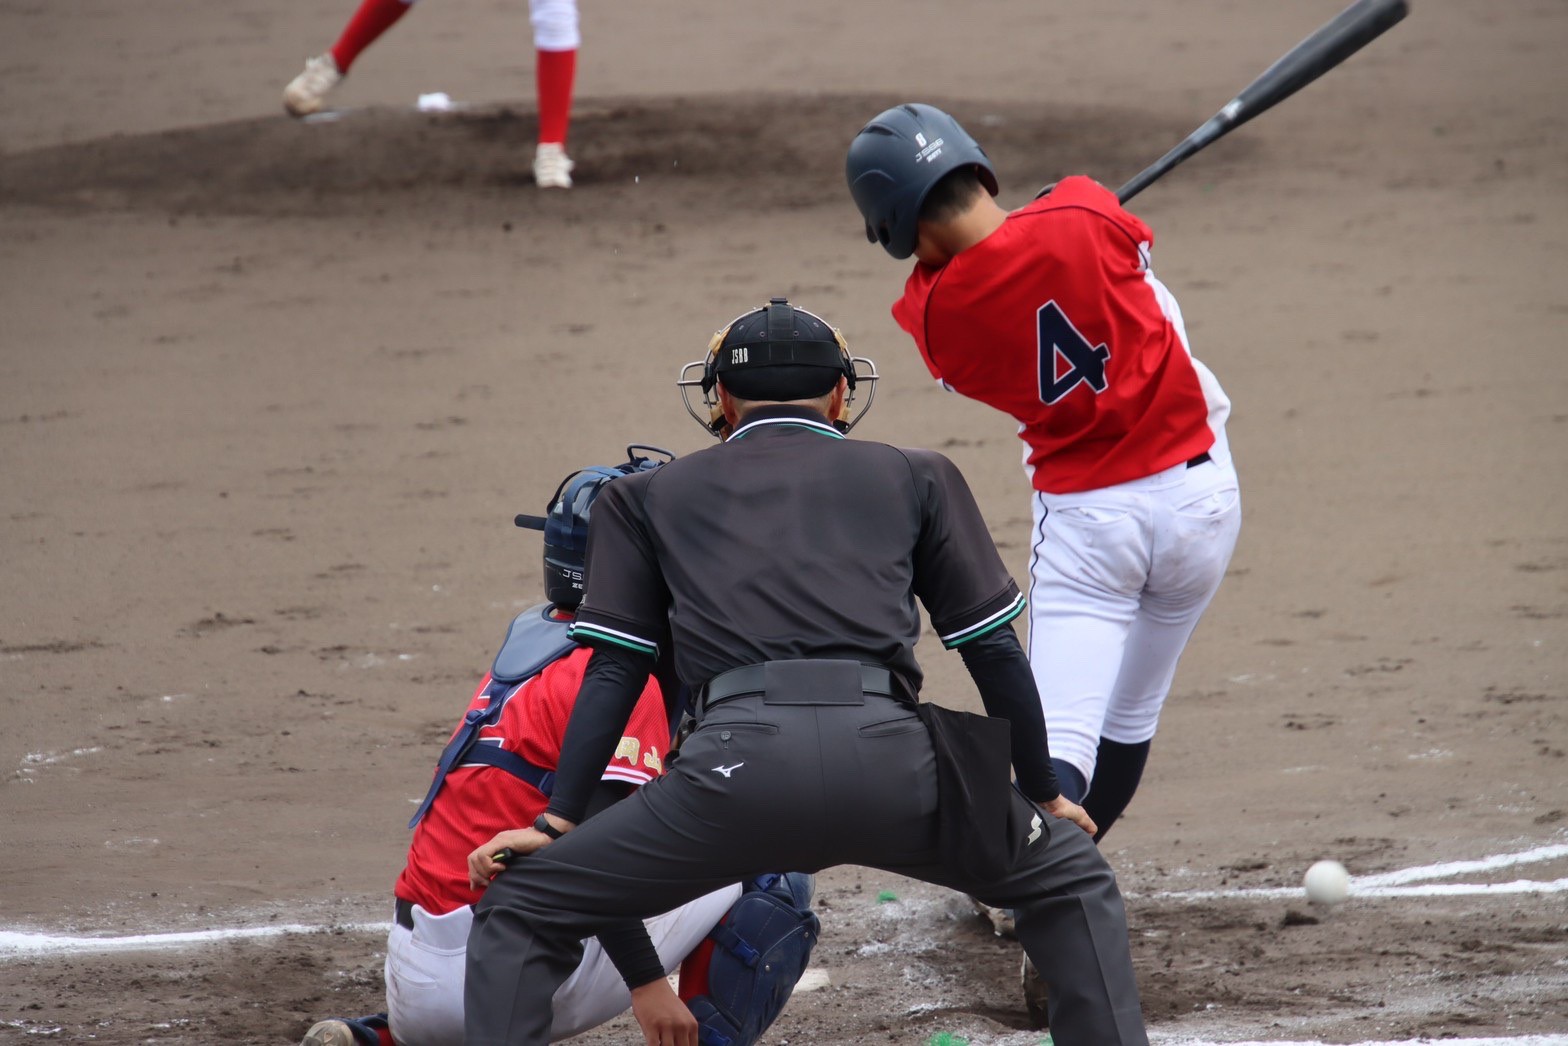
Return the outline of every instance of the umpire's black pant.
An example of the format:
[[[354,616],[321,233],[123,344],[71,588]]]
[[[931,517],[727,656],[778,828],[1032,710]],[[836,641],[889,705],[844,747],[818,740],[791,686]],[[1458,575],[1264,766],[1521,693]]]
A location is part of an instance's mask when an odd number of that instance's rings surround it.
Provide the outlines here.
[[[1111,870],[1083,830],[1041,813],[1042,830],[1011,874],[991,882],[974,881],[948,865],[936,844],[937,790],[932,747],[923,725],[907,704],[871,694],[855,705],[782,704],[758,695],[731,699],[709,710],[665,775],[496,877],[478,903],[468,948],[465,994],[466,1044],[476,1046],[548,1043],[551,997],[579,962],[582,940],[613,919],[650,917],[727,884],[782,867],[810,871],[844,863],[883,869],[966,892],[993,906],[1016,909],[1018,937],[1050,989],[1050,1028],[1060,1046],[1114,1046],[1147,1043],[1131,961],[1124,907]],[[1036,809],[1015,792],[1016,816],[1031,820]]]

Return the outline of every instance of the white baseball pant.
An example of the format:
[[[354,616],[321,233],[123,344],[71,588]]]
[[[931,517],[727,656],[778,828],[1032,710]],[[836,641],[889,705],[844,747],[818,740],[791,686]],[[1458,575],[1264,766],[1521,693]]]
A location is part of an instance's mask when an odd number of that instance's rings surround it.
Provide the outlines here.
[[[529,0],[529,9],[535,49],[553,51],[577,50],[581,44],[578,13],[576,0]],[[405,4],[412,5],[416,0],[403,0]]]
[[[1137,480],[1097,490],[1068,494],[1034,493],[1034,538],[1031,557],[1029,656],[1047,722],[1052,757],[1068,761],[1092,782],[1100,737],[1130,745],[1152,740],[1182,650],[1219,586],[1236,543],[1241,517],[1239,489],[1224,430],[1220,428],[1208,462],[1190,468],[1183,464]]]
[[[464,974],[472,908],[465,906],[437,917],[414,905],[412,930],[394,923],[388,938],[385,972],[389,1026],[399,1046],[462,1046],[464,1039]],[[611,1019],[630,1007],[629,991],[596,939],[586,942],[582,962],[553,997],[552,1041],[569,1038]],[[667,973],[672,973],[738,899],[742,888],[737,885],[711,892],[672,911],[646,920],[647,929]]]

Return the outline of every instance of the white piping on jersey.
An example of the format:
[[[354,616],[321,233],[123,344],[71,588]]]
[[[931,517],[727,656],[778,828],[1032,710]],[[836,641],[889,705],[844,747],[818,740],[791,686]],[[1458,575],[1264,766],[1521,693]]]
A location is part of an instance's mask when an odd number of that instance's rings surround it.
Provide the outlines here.
[[[971,638],[975,638],[993,626],[1017,616],[1023,608],[1026,602],[1021,593],[1007,606],[979,622],[949,634],[938,636],[944,645],[950,647]]]
[[[616,780],[637,785],[647,784],[654,779],[654,775],[639,770],[634,771],[624,767],[612,766],[606,768],[601,780]]]
[[[805,427],[839,439],[846,438],[828,423],[793,417],[782,417],[761,419],[747,423],[734,431],[730,439],[740,438],[744,433],[761,426],[780,424]]]
[[[1172,293],[1153,273],[1149,266],[1150,244],[1145,240],[1139,244],[1139,253],[1144,263],[1144,280],[1151,288],[1162,313],[1172,325],[1195,370],[1207,408],[1207,419],[1210,429],[1217,437],[1224,428],[1232,405],[1212,372],[1200,361],[1193,357],[1179,304]]]
[[[656,653],[658,649],[658,644],[638,636],[589,622],[576,622],[571,627],[568,634],[574,639],[580,631],[590,636],[598,635],[602,638],[612,641],[620,640],[626,643],[635,644],[637,648],[644,648]]]

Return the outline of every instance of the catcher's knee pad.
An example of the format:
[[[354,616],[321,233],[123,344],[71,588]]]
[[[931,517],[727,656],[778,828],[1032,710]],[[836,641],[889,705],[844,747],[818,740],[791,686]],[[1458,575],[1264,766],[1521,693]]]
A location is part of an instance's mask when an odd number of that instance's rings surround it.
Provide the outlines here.
[[[815,880],[807,873],[766,874],[751,883],[682,968],[681,995],[698,1021],[700,1046],[752,1046],[777,1017],[806,968],[820,931],[820,921],[809,908]]]

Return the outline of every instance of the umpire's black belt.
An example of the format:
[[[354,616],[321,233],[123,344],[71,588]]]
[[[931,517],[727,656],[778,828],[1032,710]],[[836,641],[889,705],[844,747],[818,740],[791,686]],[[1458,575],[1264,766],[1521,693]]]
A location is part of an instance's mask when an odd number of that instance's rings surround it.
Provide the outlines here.
[[[728,699],[748,695],[768,693],[768,678],[778,679],[785,671],[795,675],[793,670],[823,663],[810,661],[787,661],[758,663],[729,670],[714,677],[703,687],[700,707],[705,710]],[[911,698],[899,677],[886,667],[861,663],[843,662],[844,669],[852,664],[859,674],[859,688],[862,693],[905,699]]]

